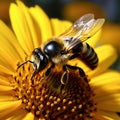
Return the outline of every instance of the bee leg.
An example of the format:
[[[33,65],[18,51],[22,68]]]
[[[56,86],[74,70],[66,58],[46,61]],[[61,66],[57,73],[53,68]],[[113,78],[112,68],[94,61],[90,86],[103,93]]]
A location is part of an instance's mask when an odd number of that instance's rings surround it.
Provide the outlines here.
[[[45,73],[45,76],[48,76],[53,68],[56,66],[52,63],[52,64],[47,70]]]
[[[37,84],[31,86],[35,86],[34,87],[40,84],[42,81],[43,79],[44,81],[45,77],[49,75],[51,71],[54,67],[56,65],[52,64],[47,70],[43,76],[42,76],[40,80]],[[37,70],[36,66],[35,69],[33,73],[32,72],[31,81],[36,73],[36,68]]]
[[[88,81],[87,77],[83,69],[79,67],[75,66],[73,66],[66,64],[67,67],[74,70],[79,70],[80,77],[86,81],[87,83]]]
[[[34,65],[34,70],[32,74],[30,80],[31,78],[32,83],[33,82],[33,78],[37,72],[37,65],[33,63]]]
[[[37,85],[34,84],[34,80],[33,79],[35,75],[36,75],[38,71],[37,70],[37,65],[33,63],[34,65],[34,70],[32,74],[30,79],[32,83],[31,86],[33,87]]]
[[[63,66],[64,73],[62,74],[61,81],[62,86],[63,85],[67,84],[69,77],[69,70],[68,70],[66,65]]]

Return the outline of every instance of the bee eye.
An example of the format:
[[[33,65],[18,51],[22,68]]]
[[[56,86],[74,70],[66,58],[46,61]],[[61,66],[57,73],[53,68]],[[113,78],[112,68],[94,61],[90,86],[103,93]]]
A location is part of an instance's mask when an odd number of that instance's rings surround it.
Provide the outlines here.
[[[50,42],[45,46],[43,51],[50,57],[54,57],[55,56],[60,52],[62,47],[60,43],[59,45],[59,43],[55,41],[52,41]]]
[[[48,63],[48,59],[47,58],[39,48],[35,48],[33,52],[32,51],[31,61],[34,61],[34,64],[38,65],[37,66],[37,68],[39,71],[44,69]]]

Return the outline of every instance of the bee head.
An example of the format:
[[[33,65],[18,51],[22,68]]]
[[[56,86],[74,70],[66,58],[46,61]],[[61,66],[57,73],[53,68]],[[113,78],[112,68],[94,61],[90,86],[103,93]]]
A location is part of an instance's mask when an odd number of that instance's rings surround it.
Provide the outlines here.
[[[33,64],[33,68],[34,70],[32,74],[31,79],[36,75],[34,74],[36,74],[42,70],[46,67],[48,63],[48,59],[45,54],[44,55],[40,48],[35,48],[32,53],[31,55],[31,59],[24,62],[17,67],[20,68],[20,67],[28,62],[32,63]]]
[[[44,53],[42,52],[40,48],[35,48],[32,53],[31,58],[32,63],[33,61],[33,67],[35,71],[36,69],[36,73],[38,70],[38,72],[42,70],[46,67],[48,63],[48,59]]]

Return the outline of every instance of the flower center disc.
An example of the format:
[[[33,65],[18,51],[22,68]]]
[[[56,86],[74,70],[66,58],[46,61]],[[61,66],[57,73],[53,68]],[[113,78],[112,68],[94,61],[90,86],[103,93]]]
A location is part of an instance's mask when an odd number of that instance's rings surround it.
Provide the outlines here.
[[[76,70],[69,70],[69,78],[67,83],[63,85],[61,82],[61,77],[63,73],[63,70],[58,70],[57,68],[53,68],[49,75],[47,76],[44,75],[45,71],[37,73],[32,80],[30,79],[33,72],[33,68],[31,64],[27,63],[22,66],[18,69],[17,69],[15,73],[14,78],[13,86],[16,93],[17,99],[20,99],[25,106],[26,110],[31,112],[37,117],[40,119],[65,120],[65,119],[74,120],[84,120],[85,118],[89,118],[93,117],[95,111],[96,113],[96,105],[94,101],[94,94],[89,85],[89,81],[88,80],[84,80],[84,78],[80,77],[79,72]]]

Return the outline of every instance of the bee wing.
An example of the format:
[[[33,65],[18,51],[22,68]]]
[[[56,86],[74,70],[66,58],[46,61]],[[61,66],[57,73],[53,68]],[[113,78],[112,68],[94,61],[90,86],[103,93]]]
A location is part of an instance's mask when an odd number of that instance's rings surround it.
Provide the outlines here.
[[[59,36],[63,37],[68,36],[72,36],[72,37],[76,36],[77,33],[81,30],[82,30],[83,26],[83,22],[85,24],[89,22],[90,20],[94,19],[94,15],[92,14],[87,14],[81,17],[76,21],[75,20],[74,24],[63,33]]]
[[[96,19],[95,21],[94,16],[93,14],[87,14],[83,16],[76,21],[74,23],[71,27],[62,34],[60,35],[61,39],[62,39],[67,43],[66,48],[67,51],[69,51],[78,44],[80,43],[80,41],[82,42],[86,40],[95,34],[102,26],[105,20],[103,19]],[[80,39],[80,40],[79,42],[78,39]]]
[[[82,41],[84,41],[91,37],[99,30],[100,30],[100,29],[102,26],[105,20],[103,19],[96,19],[98,20],[93,19],[89,21],[85,24],[84,24],[82,29],[77,33],[76,32],[75,38],[78,38]]]

